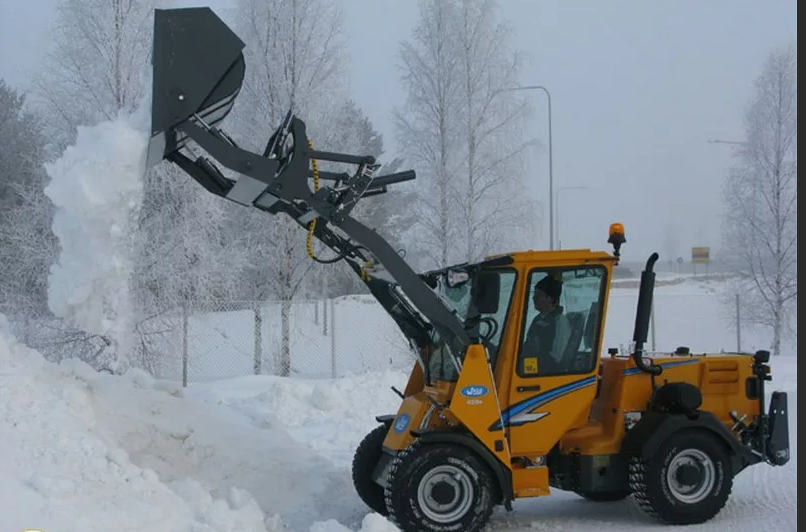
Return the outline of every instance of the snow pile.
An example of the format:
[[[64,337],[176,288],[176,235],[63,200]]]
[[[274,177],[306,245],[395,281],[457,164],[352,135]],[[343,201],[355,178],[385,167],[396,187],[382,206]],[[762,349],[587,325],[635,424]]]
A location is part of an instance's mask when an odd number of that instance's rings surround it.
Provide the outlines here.
[[[380,516],[369,514],[352,488],[349,472],[303,447],[283,429],[280,421],[267,414],[261,425],[227,407],[212,405],[184,397],[184,389],[174,382],[157,380],[140,370],[131,370],[124,376],[100,374],[82,362],[68,361],[58,365],[45,361],[40,354],[18,343],[0,328],[0,480],[0,530],[20,530],[32,527],[63,532],[79,531],[174,532],[344,532],[346,523],[364,532],[392,532],[397,529]]]
[[[138,532],[176,532],[273,531],[264,524],[263,512],[246,492],[233,488],[221,498],[215,498],[199,483],[191,479],[182,479],[171,485],[164,483],[152,468],[138,466],[104,426],[104,417],[96,412],[95,405],[99,398],[94,389],[101,376],[79,361],[57,366],[46,361],[36,352],[0,333],[0,456],[0,499],[3,509],[0,513],[0,530],[21,530],[32,527],[63,532],[85,532],[115,530]],[[172,396],[151,390],[151,394]]]
[[[131,261],[134,229],[141,204],[150,126],[150,98],[146,97],[136,112],[129,115],[122,114],[115,119],[89,127],[79,127],[76,143],[65,150],[59,159],[45,167],[52,180],[44,191],[56,207],[53,223],[53,230],[61,245],[61,253],[58,260],[51,268],[48,293],[49,307],[56,316],[64,318],[72,325],[89,332],[111,336],[124,351],[130,310],[129,279],[133,266]]]
[[[367,433],[378,425],[375,416],[382,414],[395,414],[399,408],[400,398],[390,387],[403,391],[409,375],[395,370],[341,378],[336,380],[291,379],[269,376],[253,376],[195,385],[188,389],[188,396],[211,404],[221,404],[231,408],[257,426],[283,427],[290,435],[318,454],[329,457],[337,467],[348,468],[351,464],[356,447]]]

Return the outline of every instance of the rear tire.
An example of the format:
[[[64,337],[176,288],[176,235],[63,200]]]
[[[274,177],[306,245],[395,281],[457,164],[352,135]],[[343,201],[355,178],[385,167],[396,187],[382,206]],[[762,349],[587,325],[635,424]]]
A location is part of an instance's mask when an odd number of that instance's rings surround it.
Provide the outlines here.
[[[708,521],[717,515],[725,505],[732,489],[733,475],[730,456],[725,444],[706,432],[699,430],[689,430],[673,434],[651,458],[632,457],[630,464],[630,485],[637,503],[647,513],[668,524],[679,525],[699,524]]]
[[[389,519],[404,532],[477,532],[485,527],[494,509],[497,486],[489,467],[475,453],[459,445],[441,444],[421,444],[416,441],[395,458],[390,467],[385,490],[386,505],[389,510]]]
[[[388,515],[385,501],[383,488],[372,479],[372,474],[383,453],[382,445],[388,431],[388,425],[382,424],[377,427],[367,434],[358,446],[354,455],[352,466],[352,478],[355,489],[362,501],[374,511],[384,516]]]

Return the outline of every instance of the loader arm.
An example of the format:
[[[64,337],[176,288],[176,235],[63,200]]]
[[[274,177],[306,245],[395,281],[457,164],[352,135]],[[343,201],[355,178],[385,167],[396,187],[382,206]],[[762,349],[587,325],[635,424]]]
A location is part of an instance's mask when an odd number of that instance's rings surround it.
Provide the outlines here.
[[[311,148],[304,122],[290,111],[269,139],[262,155],[241,148],[218,126],[230,111],[243,83],[245,68],[243,53],[244,44],[209,8],[155,9],[154,40],[152,59],[152,128],[148,156],[149,166],[164,159],[178,166],[210,192],[228,200],[272,214],[285,213],[337,254],[335,260],[346,260],[410,340],[421,346],[429,342],[429,327],[435,328],[459,356],[472,341],[462,322],[431,289],[425,281],[381,235],[350,215],[361,198],[386,192],[387,186],[416,178],[412,171],[375,177],[379,165],[372,156],[316,151]],[[352,173],[314,172],[311,160],[344,163],[356,167]],[[314,176],[329,183],[313,191],[308,181]],[[192,155],[191,140],[211,157]],[[237,174],[226,177],[215,162]]]

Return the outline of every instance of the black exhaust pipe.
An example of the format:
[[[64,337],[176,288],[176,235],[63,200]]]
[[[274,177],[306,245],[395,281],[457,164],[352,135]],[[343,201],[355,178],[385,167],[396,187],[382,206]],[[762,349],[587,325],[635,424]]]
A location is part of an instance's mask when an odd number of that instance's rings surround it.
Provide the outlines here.
[[[634,345],[633,359],[637,367],[642,371],[655,375],[660,374],[662,370],[661,366],[655,366],[648,362],[643,358],[644,352],[644,346],[647,341],[650,324],[654,291],[655,277],[654,266],[659,258],[658,253],[653,253],[648,259],[644,271],[642,271],[637,306],[633,339]]]
[[[203,126],[215,127],[228,115],[242,86],[245,73],[245,63],[242,51],[246,45],[208,6],[199,8],[156,9],[154,13],[154,29],[152,59],[152,107],[151,140],[148,152],[148,165],[153,165],[184,146],[187,140],[186,135],[174,129],[192,117]]]

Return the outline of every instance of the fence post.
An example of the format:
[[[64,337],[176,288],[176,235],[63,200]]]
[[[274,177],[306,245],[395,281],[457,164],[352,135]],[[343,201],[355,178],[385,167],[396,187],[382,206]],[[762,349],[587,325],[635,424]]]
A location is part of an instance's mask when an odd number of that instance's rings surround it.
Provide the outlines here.
[[[322,322],[323,326],[323,335],[327,337],[328,331],[328,308],[329,300],[326,298],[322,300],[323,304],[323,318]],[[318,307],[318,300],[317,302],[317,309]]]
[[[332,377],[336,378],[337,374],[336,353],[336,340],[335,315],[336,317],[335,308],[335,299],[330,299],[331,329],[331,357]]]
[[[188,381],[188,345],[189,341],[188,334],[189,315],[188,304],[185,300],[182,304],[183,332],[182,351],[182,383],[183,387],[187,387]]]
[[[737,352],[741,354],[741,321],[740,300],[740,296],[738,291],[735,296],[736,318],[736,330]]]
[[[255,301],[253,307],[253,343],[253,373],[259,376],[262,372],[262,301]]]

